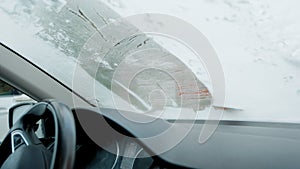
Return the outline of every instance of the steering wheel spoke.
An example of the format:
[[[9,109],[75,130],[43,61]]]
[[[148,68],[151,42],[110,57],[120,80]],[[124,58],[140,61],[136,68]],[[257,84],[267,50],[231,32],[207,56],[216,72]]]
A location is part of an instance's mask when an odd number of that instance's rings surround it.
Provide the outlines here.
[[[24,146],[28,146],[29,144],[29,142],[27,138],[26,138],[21,130],[16,130],[12,132],[11,135],[11,139],[12,153],[16,152],[14,151],[17,150],[19,147]]]

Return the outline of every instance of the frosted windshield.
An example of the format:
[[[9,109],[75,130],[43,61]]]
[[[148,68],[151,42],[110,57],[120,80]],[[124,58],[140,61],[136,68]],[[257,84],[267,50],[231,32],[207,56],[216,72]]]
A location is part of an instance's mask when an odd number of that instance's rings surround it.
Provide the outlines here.
[[[176,108],[190,109],[185,118],[189,119],[189,114],[198,113],[198,119],[206,118],[208,109],[212,106],[218,106],[213,104],[213,96],[210,91],[210,81],[202,65],[189,60],[181,53],[175,50],[162,38],[153,37],[142,34],[138,36],[119,43],[118,38],[131,31],[140,32],[135,28],[126,24],[114,30],[102,29],[102,27],[117,20],[118,18],[141,13],[161,13],[171,15],[185,20],[193,25],[207,37],[217,52],[224,71],[226,83],[226,98],[223,119],[238,120],[300,122],[300,46],[299,42],[300,24],[297,20],[300,16],[298,8],[299,4],[298,0],[282,1],[215,0],[187,1],[175,0],[160,1],[156,0],[140,2],[140,0],[90,1],[74,1],[68,2],[63,0],[53,1],[44,0],[18,1],[0,0],[0,15],[1,19],[0,36],[1,42],[23,55],[70,87],[76,87],[78,93],[91,102],[102,107],[116,108],[113,98],[117,99],[120,108],[125,110],[133,108],[150,114],[161,108],[167,110],[163,118],[176,118]],[[187,101],[178,100],[180,93],[170,77],[158,71],[142,72],[129,87],[114,79],[114,74],[122,60],[122,54],[129,51],[134,52],[138,47],[159,49],[157,56],[166,57],[158,64],[173,66],[174,70],[184,67],[197,79],[195,83],[197,88],[193,91],[198,92],[197,99],[188,97]],[[143,53],[144,58],[135,57],[138,61],[131,60],[130,64],[138,63],[140,67],[150,64],[150,60],[144,59],[155,54]],[[78,72],[82,84],[74,86],[74,72]],[[84,83],[93,79],[95,83],[92,90]],[[117,86],[116,90],[112,90],[113,84]],[[98,39],[90,38],[98,34]],[[163,91],[169,95],[162,95],[160,91]],[[124,94],[129,92],[129,99]]]

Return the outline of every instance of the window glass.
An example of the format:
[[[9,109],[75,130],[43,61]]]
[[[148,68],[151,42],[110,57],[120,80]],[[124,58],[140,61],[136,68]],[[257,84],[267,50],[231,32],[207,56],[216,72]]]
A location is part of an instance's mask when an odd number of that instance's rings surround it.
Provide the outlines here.
[[[226,99],[223,119],[235,120],[300,122],[299,105],[300,90],[299,45],[300,25],[297,21],[300,16],[298,0],[281,1],[255,0],[251,1],[245,0],[201,0],[197,1],[167,0],[163,2],[156,0],[151,1],[127,0],[112,1],[108,0],[98,1],[66,1],[62,0],[54,1],[43,0],[18,1],[0,0],[0,16],[3,23],[0,29],[0,38],[2,42],[29,59],[77,92],[91,102],[102,107],[118,108],[126,110],[131,107],[152,114],[156,108],[161,108],[161,97],[166,108],[164,118],[176,118],[176,108],[188,108],[194,111],[187,111],[185,118],[189,119],[189,115],[197,111],[200,119],[207,117],[208,107],[213,106],[213,97],[210,91],[210,82],[201,64],[188,60],[184,54],[174,52],[170,53],[172,45],[166,45],[166,40],[143,35],[126,39],[119,45],[119,38],[131,32],[139,32],[134,27],[124,24],[114,29],[102,29],[102,27],[122,17],[146,12],[167,14],[181,18],[192,24],[207,37],[216,50],[224,71],[226,83]],[[174,70],[180,69],[181,62],[192,71],[197,79],[197,86],[201,95],[195,99],[184,99],[183,103],[177,100],[179,94],[178,89],[166,75],[158,71],[151,71],[138,74],[132,84],[127,86],[119,81],[114,81],[114,75],[121,63],[123,54],[143,45],[144,49],[151,48],[156,48],[160,51],[154,54],[143,53],[143,56],[163,56],[167,53],[168,57],[158,64],[169,63]],[[152,62],[137,55],[135,59],[128,60],[129,67],[139,67],[148,66]],[[161,95],[160,91],[163,91],[169,95]],[[74,83],[74,72],[76,72],[75,80],[79,83]],[[86,82],[94,82],[92,87]],[[112,90],[113,85],[117,86],[116,90]],[[98,38],[92,39],[96,33]],[[200,103],[200,107],[194,107]],[[115,105],[116,101],[119,106]]]
[[[5,136],[8,132],[9,128],[8,123],[8,112],[11,107],[17,104],[30,102],[34,102],[34,100],[29,97],[1,80],[0,81],[0,125],[0,143]]]

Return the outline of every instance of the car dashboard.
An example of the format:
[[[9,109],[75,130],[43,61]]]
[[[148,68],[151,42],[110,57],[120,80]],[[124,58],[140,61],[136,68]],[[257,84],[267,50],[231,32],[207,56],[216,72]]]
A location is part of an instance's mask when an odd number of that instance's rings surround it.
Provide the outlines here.
[[[127,131],[116,123],[109,119],[105,119],[109,125],[117,131],[121,133],[124,137],[116,137],[102,138],[106,141],[101,143],[103,145],[99,145],[94,141],[90,138],[80,123],[76,114],[75,108],[73,111],[75,119],[77,135],[76,157],[75,164],[75,169],[83,169],[87,168],[92,169],[117,169],[121,168],[128,169],[137,169],[144,168],[142,169],[179,168],[185,168],[185,167],[169,163],[162,159],[158,156],[154,155],[150,155],[152,152],[135,139],[129,139],[135,137]],[[100,136],[102,131],[99,131]]]

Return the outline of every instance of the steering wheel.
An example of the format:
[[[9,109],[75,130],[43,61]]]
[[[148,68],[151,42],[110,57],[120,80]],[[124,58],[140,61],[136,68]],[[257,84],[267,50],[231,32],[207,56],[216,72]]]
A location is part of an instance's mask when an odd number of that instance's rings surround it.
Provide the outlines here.
[[[68,169],[73,168],[75,156],[76,136],[76,132],[74,118],[69,108],[64,104],[52,101],[48,101],[46,102],[41,102],[36,104],[27,111],[19,120],[15,122],[3,141],[0,147],[0,163],[1,169]],[[38,121],[45,118],[50,115],[53,119],[55,130],[55,138],[53,152],[47,149],[42,143],[36,135],[35,132]]]

